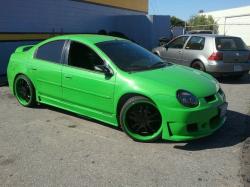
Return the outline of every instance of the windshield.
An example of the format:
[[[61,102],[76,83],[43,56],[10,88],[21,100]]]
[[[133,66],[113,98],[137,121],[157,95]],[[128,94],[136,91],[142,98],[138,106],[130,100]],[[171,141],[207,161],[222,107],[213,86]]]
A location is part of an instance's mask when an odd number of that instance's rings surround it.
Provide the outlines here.
[[[138,45],[128,41],[122,40],[115,40],[113,41],[103,42],[95,44],[104,52],[105,52],[108,57],[121,69],[128,72],[133,71],[137,71],[153,69],[165,67],[168,64],[165,62],[159,57],[155,55],[149,51],[143,48]]]
[[[226,51],[235,51],[244,50],[248,50],[244,42],[243,42],[241,38],[233,37],[217,37],[216,40],[216,44],[217,50]]]

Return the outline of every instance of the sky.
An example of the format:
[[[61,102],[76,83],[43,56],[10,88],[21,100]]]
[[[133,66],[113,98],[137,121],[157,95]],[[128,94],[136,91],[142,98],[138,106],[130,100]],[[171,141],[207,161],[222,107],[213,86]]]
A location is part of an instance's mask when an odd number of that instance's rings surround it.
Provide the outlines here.
[[[205,12],[219,10],[244,6],[250,6],[250,0],[149,0],[149,14],[152,15],[168,15],[175,16],[184,20],[189,20],[190,16],[195,15],[197,14],[199,10],[204,10]]]

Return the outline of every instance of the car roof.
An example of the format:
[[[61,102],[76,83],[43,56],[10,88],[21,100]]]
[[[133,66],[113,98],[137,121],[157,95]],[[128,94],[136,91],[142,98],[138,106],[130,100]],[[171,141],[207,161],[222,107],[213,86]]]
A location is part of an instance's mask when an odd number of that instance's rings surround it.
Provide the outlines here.
[[[54,37],[49,39],[50,41],[57,40],[72,40],[81,41],[94,44],[107,41],[118,40],[124,40],[124,39],[116,37],[106,35],[90,34],[72,34],[68,35],[62,35]]]
[[[181,36],[196,36],[211,37],[213,38],[218,37],[233,37],[238,38],[235,36],[222,35],[216,34],[186,34]]]

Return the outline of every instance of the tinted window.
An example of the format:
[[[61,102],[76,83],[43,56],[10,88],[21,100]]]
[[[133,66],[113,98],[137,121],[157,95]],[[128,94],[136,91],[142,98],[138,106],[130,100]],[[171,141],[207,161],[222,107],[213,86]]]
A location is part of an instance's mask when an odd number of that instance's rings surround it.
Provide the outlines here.
[[[168,44],[168,48],[173,48],[182,49],[185,43],[188,38],[187,36],[183,36],[183,37],[176,38],[176,39]]]
[[[161,58],[155,55],[149,51],[143,48],[138,45],[128,41],[118,40],[113,40],[115,41],[102,42],[97,44],[98,47],[121,69],[125,71],[136,71],[145,70],[164,67],[167,65]]]
[[[56,41],[50,42],[39,47],[36,53],[36,58],[56,63],[60,63],[61,61],[62,52],[65,41],[61,40],[60,41]]]
[[[242,40],[241,38],[233,37],[218,37],[214,40],[216,41],[216,46],[217,50],[248,50],[245,44]]]
[[[205,42],[205,38],[203,37],[193,36],[188,42],[186,46],[186,49],[197,50],[202,50],[204,47]]]
[[[93,50],[86,46],[80,43],[76,42],[71,42],[69,51],[68,60],[68,65],[80,68],[82,68],[94,71],[102,71],[96,66],[98,65],[102,65],[104,64],[103,61]]]

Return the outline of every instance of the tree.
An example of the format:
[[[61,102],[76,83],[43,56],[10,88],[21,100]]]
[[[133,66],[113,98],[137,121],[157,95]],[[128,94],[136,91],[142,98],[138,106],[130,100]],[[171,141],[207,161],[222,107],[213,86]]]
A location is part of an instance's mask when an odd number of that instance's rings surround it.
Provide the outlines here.
[[[172,16],[170,20],[171,22],[171,24],[174,28],[176,26],[180,26],[184,27],[185,25],[185,21],[182,20],[174,16]]]
[[[192,16],[188,21],[187,23],[188,27],[187,31],[188,30],[211,30],[215,32],[213,33],[217,33],[218,29],[218,25],[215,21],[212,16],[208,15],[210,16],[202,15],[195,15],[197,16]]]

